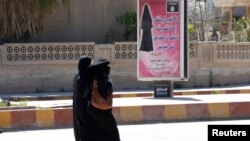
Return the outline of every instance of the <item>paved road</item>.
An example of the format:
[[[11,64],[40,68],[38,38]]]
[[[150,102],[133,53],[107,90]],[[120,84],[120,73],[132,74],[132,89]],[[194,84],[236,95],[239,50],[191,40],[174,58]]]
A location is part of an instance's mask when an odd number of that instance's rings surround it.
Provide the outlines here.
[[[124,141],[185,141],[207,141],[207,128],[208,124],[237,124],[250,125],[250,120],[231,120],[229,121],[217,121],[195,122],[189,122],[167,123],[144,124],[136,125],[119,125],[118,127],[120,132],[121,140]],[[0,134],[0,141],[74,141],[73,130],[71,127],[66,129],[55,129],[20,131],[11,131]]]

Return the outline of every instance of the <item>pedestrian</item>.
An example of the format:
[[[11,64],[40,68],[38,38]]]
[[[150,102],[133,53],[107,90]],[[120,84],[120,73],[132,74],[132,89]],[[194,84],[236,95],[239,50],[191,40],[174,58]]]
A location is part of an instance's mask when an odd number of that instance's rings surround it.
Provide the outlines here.
[[[78,72],[76,76],[75,77],[74,82],[73,101],[73,127],[74,131],[75,141],[85,141],[86,135],[86,112],[87,106],[86,89],[87,85],[86,78],[86,71],[87,67],[91,64],[91,58],[84,56],[79,59],[78,68]]]
[[[119,132],[117,126],[116,121],[112,113],[112,106],[113,88],[112,83],[109,76],[110,74],[110,65],[109,67],[110,62],[107,59],[101,58],[92,64],[90,64],[87,68],[83,68],[84,72],[82,77],[84,81],[81,80],[81,75],[77,84],[80,84],[77,92],[81,92],[82,90],[84,104],[80,107],[75,106],[75,108],[83,108],[83,110],[72,110],[77,111],[84,113],[85,114],[80,114],[82,119],[80,124],[82,125],[81,132],[83,133],[78,133],[81,137],[77,141],[120,141]],[[79,88],[83,85],[83,89]],[[75,138],[79,136],[75,134]],[[83,82],[81,85],[79,82]],[[79,61],[79,65],[80,63],[82,61]],[[73,127],[75,128],[79,125]],[[75,124],[78,124],[76,121]]]

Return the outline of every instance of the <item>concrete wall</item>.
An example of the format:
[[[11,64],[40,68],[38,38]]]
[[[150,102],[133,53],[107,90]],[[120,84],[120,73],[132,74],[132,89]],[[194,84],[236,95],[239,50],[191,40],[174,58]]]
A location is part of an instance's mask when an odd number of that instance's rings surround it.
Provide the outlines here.
[[[219,86],[233,85],[244,84],[249,84],[250,82],[250,53],[250,47],[249,43],[223,43],[209,42],[211,43],[205,42],[207,43],[191,43],[189,47],[190,61],[189,59],[190,67],[190,77],[188,82],[182,83],[187,87],[198,87]]]
[[[76,64],[72,63],[68,63],[60,64],[60,62],[51,64],[49,63],[42,63],[31,61],[33,62],[28,63],[16,62],[11,64],[10,62],[9,65],[4,57],[3,59],[3,51],[5,52],[3,48],[4,47],[0,47],[0,54],[1,58],[0,59],[1,63],[0,68],[0,93],[17,93],[38,92],[42,92],[49,91],[47,92],[56,91],[67,91],[72,90],[73,78],[73,77],[77,71]]]
[[[121,28],[120,24],[116,21],[116,17],[122,15],[127,11],[132,12],[130,11],[136,12],[136,0],[71,0],[71,4],[69,9],[63,7],[61,3],[60,5],[54,13],[46,19],[43,32],[39,36],[32,38],[31,42],[90,42],[103,43],[105,40],[104,35],[108,30],[110,28],[116,28],[117,30]]]
[[[120,55],[124,53],[128,54],[131,53],[136,54],[137,48],[135,42],[131,43],[127,42],[114,44],[96,44],[92,42],[76,42],[74,43],[35,43],[13,44],[6,44],[0,47],[1,62],[0,67],[0,93],[20,93],[43,92],[49,92],[72,91],[73,87],[73,79],[77,71],[77,66],[79,55],[86,55],[93,58],[93,60],[102,57],[109,59],[111,62],[111,79],[113,80],[115,89],[147,89],[152,87],[152,82],[138,82],[136,76],[136,55],[131,57],[128,55],[124,56]]]
[[[73,43],[38,43],[16,44],[7,44],[0,46],[0,93],[19,93],[42,92],[72,91],[73,80],[74,76],[77,72],[77,66],[78,60],[81,55],[86,55],[92,57],[94,60],[100,57],[104,57],[110,60],[111,64],[111,77],[114,83],[115,90],[126,89],[153,89],[153,82],[149,82],[137,81],[136,73],[137,71],[136,61],[137,55],[137,46],[135,42],[117,42],[113,44],[96,44],[93,42],[77,42]],[[222,86],[244,84],[250,84],[250,47],[249,43],[218,43],[214,42],[200,43],[195,43],[190,43],[189,50],[189,77],[188,81],[174,83],[185,87],[203,87]]]

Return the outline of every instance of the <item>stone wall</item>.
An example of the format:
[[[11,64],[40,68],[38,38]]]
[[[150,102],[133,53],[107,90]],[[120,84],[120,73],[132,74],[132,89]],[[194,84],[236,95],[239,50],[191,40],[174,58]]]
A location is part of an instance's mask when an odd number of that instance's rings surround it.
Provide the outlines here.
[[[190,61],[189,59],[190,66],[189,70],[190,76],[189,81],[185,83],[185,87],[196,87],[219,86],[231,85],[246,84],[250,84],[250,78],[249,80],[250,74],[250,47],[249,43],[227,43],[207,42],[205,43],[191,43],[189,47],[189,55]]]
[[[109,59],[111,63],[111,77],[114,83],[115,90],[119,90],[124,89],[128,90],[137,89],[153,89],[153,82],[145,82],[137,80],[137,47],[136,42],[117,42],[113,44],[96,44],[93,42],[70,42],[65,43],[42,43],[10,44],[0,45],[0,93],[20,93],[43,92],[55,92],[72,91],[73,79],[77,71],[77,65],[79,57],[83,55],[86,55],[93,58],[93,60],[102,57]],[[244,84],[250,84],[250,47],[249,43],[225,43],[211,42],[201,43],[191,42],[189,48],[189,77],[188,81],[182,82],[174,82],[180,87],[201,87],[222,86]]]
[[[106,58],[110,60],[112,69],[111,72],[111,77],[114,83],[115,90],[122,89],[147,89],[152,87],[152,83],[148,82],[138,82],[136,76],[136,60],[137,46],[135,42],[121,42],[113,44],[96,44],[92,42],[77,42],[75,43],[35,43],[5,44],[0,47],[0,77],[1,75],[0,84],[0,93],[20,93],[43,92],[53,92],[72,91],[73,79],[77,71],[77,65],[79,57],[85,55],[90,56],[94,60],[100,57]]]

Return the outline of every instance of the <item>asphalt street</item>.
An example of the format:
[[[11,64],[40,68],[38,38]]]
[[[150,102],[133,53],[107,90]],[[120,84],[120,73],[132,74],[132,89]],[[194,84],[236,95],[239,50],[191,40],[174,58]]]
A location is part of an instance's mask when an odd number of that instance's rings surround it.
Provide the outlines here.
[[[250,125],[250,120],[228,120],[224,121],[210,121],[188,122],[182,122],[160,123],[141,124],[135,125],[118,125],[119,130],[121,139],[121,141],[184,141],[182,140],[189,141],[207,141],[208,132],[208,125],[246,125]],[[7,131],[0,134],[0,141],[58,141],[74,141],[73,128],[67,128],[65,129],[55,129],[31,130]]]

